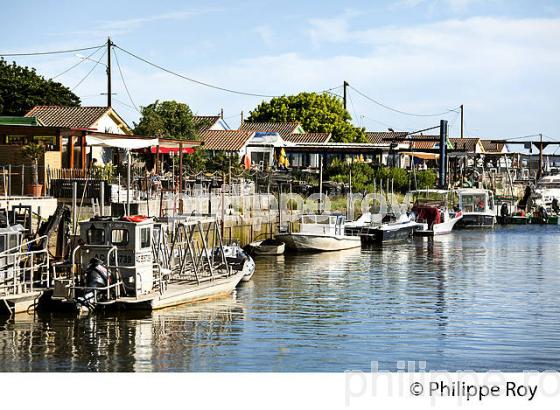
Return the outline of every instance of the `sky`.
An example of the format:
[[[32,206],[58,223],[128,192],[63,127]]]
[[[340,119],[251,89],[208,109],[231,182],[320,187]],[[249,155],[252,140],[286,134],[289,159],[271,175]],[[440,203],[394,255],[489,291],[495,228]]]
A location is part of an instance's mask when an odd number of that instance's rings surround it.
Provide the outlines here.
[[[460,135],[460,122],[457,107],[463,103],[465,135],[489,138],[512,138],[542,133],[545,139],[560,140],[560,123],[558,119],[560,78],[560,0],[407,0],[385,1],[156,1],[44,1],[6,2],[0,27],[0,53],[60,50],[100,45],[110,37],[116,45],[161,66],[193,79],[233,90],[262,95],[287,95],[305,91],[331,90],[341,95],[343,81],[350,83],[348,106],[354,124],[372,131],[392,129],[412,131],[438,125],[440,119],[448,119],[452,136]],[[216,115],[223,109],[226,122],[233,128],[238,127],[242,110],[246,116],[265,98],[224,92],[178,78],[134,58],[117,48],[113,54],[113,106],[131,126],[140,117],[136,109],[158,100],[172,99],[187,103],[196,115]],[[46,77],[55,77],[81,97],[83,105],[106,105],[106,66],[78,57],[89,56],[94,50],[49,56],[12,57],[18,64],[31,66]],[[360,93],[386,106],[411,114],[446,114],[431,116],[412,116],[393,111],[364,98]],[[97,61],[105,50],[99,50],[90,57]],[[124,87],[116,59],[130,95]]]

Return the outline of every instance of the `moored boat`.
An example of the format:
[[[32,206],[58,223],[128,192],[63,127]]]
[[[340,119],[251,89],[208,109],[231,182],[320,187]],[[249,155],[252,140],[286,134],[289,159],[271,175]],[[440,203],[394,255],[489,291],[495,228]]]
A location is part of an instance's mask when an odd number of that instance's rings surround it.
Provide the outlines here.
[[[208,218],[196,221],[178,220],[169,221],[137,216],[118,218],[96,217],[80,223],[80,245],[73,250],[70,264],[71,272],[54,280],[54,290],[41,298],[39,307],[46,309],[79,309],[120,308],[153,310],[230,294],[245,276],[244,270],[233,270],[229,265],[221,243],[221,238],[215,220]],[[218,252],[198,252],[199,249],[208,249],[211,232],[220,243]],[[209,225],[208,229],[201,228],[203,222]],[[194,243],[195,233],[198,242]]]
[[[382,223],[378,225],[372,225],[363,227],[359,235],[362,243],[364,244],[392,242],[396,242],[405,240],[411,237],[415,229],[422,227],[422,225],[414,221],[407,214],[403,214],[398,217],[391,215],[386,215]]]
[[[313,252],[334,251],[359,247],[361,244],[359,236],[350,236],[345,234],[345,216],[321,215],[303,215],[300,220],[299,227],[299,232],[292,232],[277,234],[275,237],[285,243],[288,249],[296,251],[309,251]]]
[[[494,196],[492,192],[484,189],[466,188],[466,189],[457,189],[458,199],[458,205],[464,216],[458,224],[458,227],[465,228],[493,228],[496,218],[496,213],[494,201]]]
[[[414,203],[412,210],[414,216],[414,220],[421,225],[414,231],[414,235],[423,236],[435,236],[449,234],[453,229],[456,224],[463,216],[461,210],[449,210],[449,202],[450,191],[446,190],[441,190],[427,189],[425,190],[411,191]]]
[[[275,239],[264,239],[266,240],[252,242],[246,247],[251,254],[258,255],[262,255],[273,256],[282,255],[285,250],[285,243],[279,240]]]

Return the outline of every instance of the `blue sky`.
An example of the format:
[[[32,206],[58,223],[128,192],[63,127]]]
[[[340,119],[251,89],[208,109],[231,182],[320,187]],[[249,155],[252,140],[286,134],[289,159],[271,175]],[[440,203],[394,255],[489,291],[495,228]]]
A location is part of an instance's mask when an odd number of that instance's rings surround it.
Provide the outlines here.
[[[99,1],[94,2],[44,1],[11,2],[3,7],[0,52],[18,52],[62,49],[102,44],[109,34],[116,44],[156,63],[193,78],[228,88],[260,94],[277,95],[338,87],[345,79],[358,90],[387,105],[412,113],[437,113],[465,104],[465,134],[495,138],[514,137],[542,132],[552,138],[560,137],[560,124],[557,119],[560,78],[560,1],[480,0],[401,0],[397,1],[280,1],[137,1],[133,2]],[[228,122],[234,127],[238,125],[241,111],[247,113],[259,103],[261,98],[224,93],[178,79],[138,61],[117,50],[117,56],[133,100],[138,107],[159,99],[174,99],[185,102],[198,114],[217,114],[222,107]],[[355,124],[374,130],[396,129],[413,130],[436,125],[440,117],[416,117],[399,114],[375,105],[351,90],[349,108]],[[46,77],[54,76],[81,60],[72,52],[65,55],[16,58],[17,63],[33,66]],[[104,105],[105,79],[104,66],[98,65],[89,77],[74,90],[83,100],[83,105]],[[130,124],[139,118],[126,93],[115,64],[113,71],[114,107]],[[95,64],[87,61],[56,79],[73,88]],[[444,116],[452,126],[452,135],[459,132],[458,114],[451,113]]]

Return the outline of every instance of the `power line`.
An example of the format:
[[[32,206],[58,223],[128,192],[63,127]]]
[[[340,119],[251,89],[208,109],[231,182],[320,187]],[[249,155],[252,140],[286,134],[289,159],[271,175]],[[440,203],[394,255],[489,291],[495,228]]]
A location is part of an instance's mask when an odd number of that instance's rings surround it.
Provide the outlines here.
[[[175,76],[194,83],[211,88],[235,94],[242,95],[250,96],[267,98],[271,98],[280,97],[279,95],[270,95],[247,92],[230,89],[214,85],[191,78],[181,74],[175,72],[161,66],[141,57],[126,50],[117,45],[113,46],[117,48],[128,54],[133,57],[145,63],[161,70]]]
[[[431,114],[418,114],[406,112],[386,105],[368,96],[355,88],[351,85],[348,86],[363,97],[372,102],[386,109],[405,115],[420,117],[427,117],[440,116],[445,115],[451,112],[456,112],[457,108],[448,110],[444,112]]]
[[[141,112],[138,108],[133,99],[126,84],[120,65],[117,55],[116,50],[115,50],[114,54],[120,76],[125,89],[131,103],[136,111],[141,114]]]
[[[73,53],[74,52],[96,49],[104,46],[102,45],[98,46],[96,46],[81,48],[65,50],[50,51],[40,52],[18,53],[0,53],[0,57],[26,56],[46,55],[55,54]]]
[[[95,63],[89,72],[70,90],[73,91],[86,80],[89,76],[100,63],[101,60],[105,55],[107,51],[105,50],[98,60]]]
[[[51,78],[53,80],[67,73],[81,64],[87,59],[91,58],[94,55],[102,48],[100,47],[99,47],[91,53],[85,58],[81,58],[78,62],[74,64],[70,67],[62,72]]]

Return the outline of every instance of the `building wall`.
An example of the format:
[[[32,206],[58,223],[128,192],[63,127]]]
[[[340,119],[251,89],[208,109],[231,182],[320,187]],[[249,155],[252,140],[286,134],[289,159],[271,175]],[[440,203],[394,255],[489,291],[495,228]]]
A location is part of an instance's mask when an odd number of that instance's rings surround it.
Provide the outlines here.
[[[126,134],[125,129],[114,121],[114,120],[109,113],[105,113],[94,125],[93,128],[95,128],[100,132],[104,132],[118,134]],[[113,148],[91,147],[91,159],[97,159],[97,165],[103,165],[112,162],[113,154]],[[90,151],[90,147],[87,152],[89,157]]]

